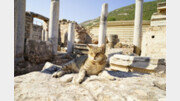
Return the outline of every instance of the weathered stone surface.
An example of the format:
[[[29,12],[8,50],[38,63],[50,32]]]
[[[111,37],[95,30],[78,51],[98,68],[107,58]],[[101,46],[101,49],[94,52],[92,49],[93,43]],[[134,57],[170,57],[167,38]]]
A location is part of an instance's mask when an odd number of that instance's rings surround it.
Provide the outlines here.
[[[117,72],[109,71],[105,73],[111,77],[115,77],[117,79],[110,79],[105,77],[108,77],[103,75],[101,76],[94,76],[87,77],[85,81],[80,85],[73,84],[72,82],[64,82],[62,79],[69,81],[68,79],[72,77],[72,76],[77,74],[69,74],[61,78],[52,78],[50,74],[43,73],[39,72],[35,72],[29,73],[25,75],[15,77],[14,80],[14,95],[15,101],[69,101],[132,101],[130,100],[139,101],[156,101],[160,99],[164,101],[166,97],[166,91],[162,90],[154,85],[153,82],[157,80],[161,81],[160,79],[166,80],[164,79],[166,78],[162,78],[151,75],[133,73]]]
[[[148,28],[146,33],[144,35],[142,41],[142,51],[141,56],[148,56],[156,58],[166,58],[166,26],[158,26],[160,27],[155,26],[153,27]]]
[[[46,41],[47,42],[39,40],[28,39],[26,42],[26,46],[25,55],[28,61],[32,62],[33,63],[41,63],[52,59],[52,44],[50,42]]]

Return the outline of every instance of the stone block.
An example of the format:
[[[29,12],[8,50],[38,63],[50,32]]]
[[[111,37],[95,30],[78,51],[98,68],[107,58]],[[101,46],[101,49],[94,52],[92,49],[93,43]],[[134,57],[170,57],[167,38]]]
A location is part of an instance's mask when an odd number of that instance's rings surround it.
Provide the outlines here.
[[[25,54],[25,58],[29,61],[33,63],[41,63],[51,60],[53,56],[52,53],[52,45],[51,43],[47,41],[35,40],[31,39],[27,39],[26,43]]]
[[[162,68],[160,68],[160,65],[164,65],[163,70],[165,70],[165,61],[166,60],[162,59],[147,57],[138,56],[134,56],[124,55],[116,54],[110,58],[110,67],[114,69],[118,69],[116,70],[122,69],[122,71],[126,71],[126,72],[130,70],[133,72],[138,72],[149,73],[157,71],[156,72],[162,71]]]

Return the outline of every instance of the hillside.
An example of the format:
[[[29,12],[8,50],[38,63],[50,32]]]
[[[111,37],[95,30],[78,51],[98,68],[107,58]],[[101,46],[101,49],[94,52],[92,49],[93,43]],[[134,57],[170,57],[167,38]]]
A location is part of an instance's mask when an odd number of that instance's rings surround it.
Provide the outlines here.
[[[135,10],[135,4],[134,4],[127,6],[113,10],[114,11],[109,12],[108,17],[107,21],[108,20],[109,21],[113,21],[128,20],[134,20]],[[143,7],[143,20],[150,20],[152,14],[157,11],[157,4],[158,2],[167,1],[165,0],[156,0],[158,1],[144,2]],[[99,22],[99,16],[98,18],[91,20],[86,21],[80,24],[83,26],[87,27]]]

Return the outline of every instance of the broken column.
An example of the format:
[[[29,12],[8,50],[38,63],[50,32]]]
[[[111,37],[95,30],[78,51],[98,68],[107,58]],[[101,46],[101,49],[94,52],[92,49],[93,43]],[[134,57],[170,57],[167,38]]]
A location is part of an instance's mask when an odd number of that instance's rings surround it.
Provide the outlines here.
[[[59,23],[59,0],[51,0],[50,16],[49,27],[49,36],[48,41],[50,41],[52,43],[53,47],[53,55],[56,55],[57,54],[58,40],[58,29],[59,25],[58,27]]]
[[[139,56],[141,52],[141,42],[142,28],[142,24],[143,10],[143,4],[144,0],[136,0],[135,14],[134,29],[134,36],[133,41],[134,49],[134,53],[138,54]]]
[[[75,38],[74,31],[74,27],[75,29],[74,24],[75,23],[69,23],[68,31],[68,35],[67,48],[67,53],[72,53],[73,52],[74,44],[74,36]]]
[[[42,41],[48,41],[48,26],[47,22],[45,22],[43,23],[42,36]]]
[[[98,42],[98,46],[101,46],[102,44],[106,44],[106,32],[107,22],[108,8],[108,4],[106,3],[102,5],[102,10],[100,20],[99,34]]]
[[[15,0],[15,17],[14,21],[15,19],[15,25],[14,23],[15,29],[15,37],[14,35],[15,39],[15,50],[16,58],[21,59],[19,60],[23,60],[24,59],[23,54],[24,56],[24,46],[25,30],[25,10],[26,0]]]

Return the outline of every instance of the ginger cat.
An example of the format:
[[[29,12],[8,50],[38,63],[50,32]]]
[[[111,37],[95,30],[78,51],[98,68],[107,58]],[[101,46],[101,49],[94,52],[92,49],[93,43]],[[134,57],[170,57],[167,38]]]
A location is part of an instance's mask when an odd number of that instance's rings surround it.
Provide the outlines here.
[[[78,77],[73,79],[74,82],[79,84],[80,83],[83,81],[86,75],[97,75],[102,71],[104,70],[106,63],[107,56],[106,58],[105,53],[105,45],[100,46],[102,47],[87,45],[89,51],[88,52],[88,56],[82,56],[78,57],[75,59],[71,61],[70,61],[62,66],[62,68],[54,73],[53,74],[52,76],[56,78],[61,76],[67,73],[78,73],[79,71]]]

